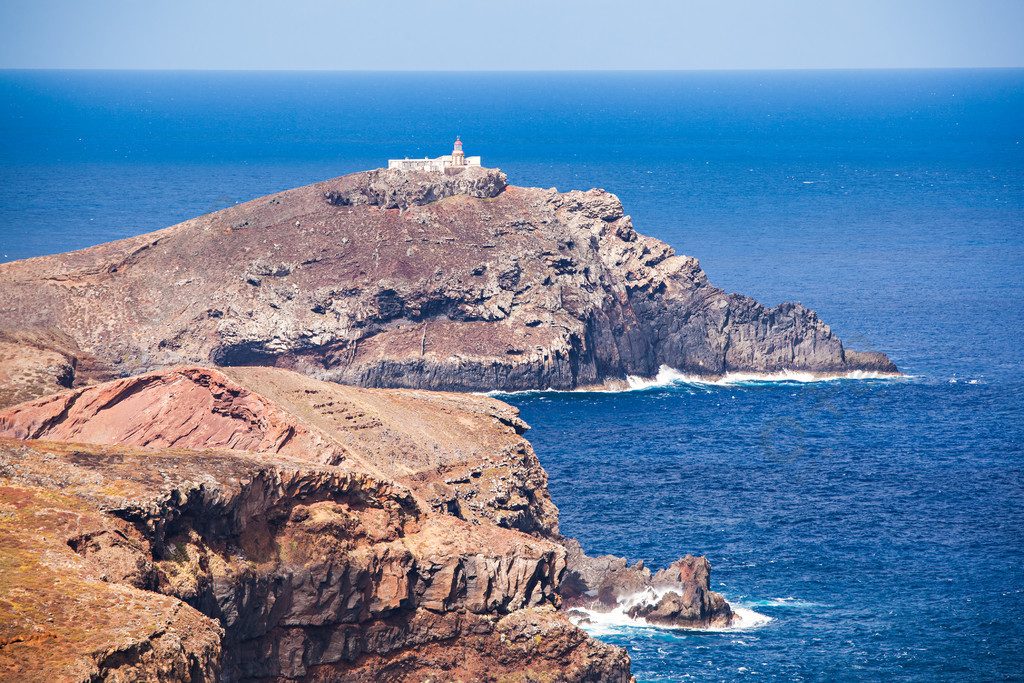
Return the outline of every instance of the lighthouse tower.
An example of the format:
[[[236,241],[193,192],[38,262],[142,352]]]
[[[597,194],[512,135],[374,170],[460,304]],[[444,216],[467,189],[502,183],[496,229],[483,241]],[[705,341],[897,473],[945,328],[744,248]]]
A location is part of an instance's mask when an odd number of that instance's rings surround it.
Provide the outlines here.
[[[465,158],[460,137],[461,136],[457,136],[452,154],[452,166],[462,166],[466,165]]]

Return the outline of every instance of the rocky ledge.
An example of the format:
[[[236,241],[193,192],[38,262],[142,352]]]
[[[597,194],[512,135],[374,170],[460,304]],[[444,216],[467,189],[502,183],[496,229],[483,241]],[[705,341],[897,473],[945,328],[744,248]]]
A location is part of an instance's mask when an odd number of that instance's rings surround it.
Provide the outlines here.
[[[749,298],[712,287],[695,258],[677,255],[670,246],[636,232],[617,197],[600,190],[567,192],[509,186],[500,170],[471,168],[452,174],[376,170],[342,177],[255,200],[153,233],[66,254],[0,264],[0,330],[56,330],[121,376],[182,364],[279,366],[350,385],[458,390],[564,389],[621,382],[628,376],[653,377],[663,365],[690,374],[718,376],[732,371],[766,373],[790,370],[835,374],[858,370],[897,374],[897,367],[882,354],[851,352],[813,312],[791,302],[769,309]]]

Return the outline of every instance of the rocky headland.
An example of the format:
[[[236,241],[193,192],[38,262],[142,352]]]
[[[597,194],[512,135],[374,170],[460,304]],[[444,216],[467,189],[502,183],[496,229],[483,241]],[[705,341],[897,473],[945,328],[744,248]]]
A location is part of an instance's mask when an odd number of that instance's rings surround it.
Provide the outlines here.
[[[695,258],[677,255],[670,246],[636,232],[617,197],[600,190],[567,192],[510,186],[500,171],[472,166],[454,174],[378,170],[359,173],[264,197],[149,234],[65,254],[0,264],[0,330],[58,330],[121,377],[180,364],[278,366],[349,385],[465,391],[565,389],[621,382],[628,376],[654,377],[663,365],[690,374],[714,377],[730,372],[774,373],[787,369],[834,375],[857,370],[897,374],[897,367],[882,354],[850,352],[814,312],[789,302],[770,309],[749,298],[712,287]]]
[[[11,680],[208,681],[218,680],[337,681],[630,681],[626,652],[591,639],[557,610],[568,563],[542,469],[521,433],[525,428],[514,409],[493,399],[455,394],[340,387],[280,369],[252,368],[227,375],[213,368],[183,367],[54,394],[0,411],[0,672]],[[265,387],[280,403],[252,390]]]
[[[852,353],[811,311],[790,303],[772,309],[710,286],[696,261],[634,231],[617,198],[602,191],[570,192],[512,187],[496,169],[466,168],[450,174],[374,170],[279,193],[146,235],[64,254],[0,265],[0,677],[31,681],[630,681],[629,657],[622,649],[597,642],[574,624],[589,613],[614,611],[666,627],[701,628],[735,625],[736,617],[722,596],[710,590],[710,564],[690,554],[658,573],[616,557],[589,558],[577,542],[561,537],[546,478],[516,409],[494,398],[455,392],[613,386],[630,376],[653,377],[663,365],[703,377],[743,372],[899,372],[883,354]]]

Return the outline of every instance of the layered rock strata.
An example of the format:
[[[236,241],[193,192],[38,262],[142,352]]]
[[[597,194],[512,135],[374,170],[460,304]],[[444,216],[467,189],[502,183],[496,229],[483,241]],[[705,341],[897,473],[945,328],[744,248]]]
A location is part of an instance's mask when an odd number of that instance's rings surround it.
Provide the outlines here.
[[[496,680],[507,673],[525,680],[628,681],[628,658],[623,651],[590,639],[554,611],[554,592],[564,568],[564,550],[550,542],[425,511],[407,489],[362,473],[275,456],[230,452],[151,449],[0,439],[1,494],[0,541],[5,549],[0,600],[0,670],[16,680],[45,680],[60,672],[68,680],[373,680]]]
[[[699,375],[796,370],[833,374],[859,370],[894,373],[898,370],[883,354],[852,353],[813,312],[793,303],[768,309],[753,300],[712,287],[695,259],[677,254],[665,243],[637,234],[617,197],[599,190],[567,192],[508,186],[504,174],[492,169],[468,168],[455,175],[381,170],[359,173],[258,199],[153,233],[66,254],[0,264],[0,328],[54,328],[124,376],[178,364],[275,365],[351,385],[459,390],[567,389],[622,381],[628,376],[652,377],[664,366]]]
[[[327,383],[276,368],[236,368],[221,370],[183,366],[60,393],[0,411],[0,436],[147,447],[200,449],[211,448],[273,453],[353,469],[408,486],[428,509],[476,523],[483,522],[551,538],[557,537],[557,511],[547,491],[547,476],[523,433],[527,428],[513,407],[488,397],[409,390],[362,389]]]

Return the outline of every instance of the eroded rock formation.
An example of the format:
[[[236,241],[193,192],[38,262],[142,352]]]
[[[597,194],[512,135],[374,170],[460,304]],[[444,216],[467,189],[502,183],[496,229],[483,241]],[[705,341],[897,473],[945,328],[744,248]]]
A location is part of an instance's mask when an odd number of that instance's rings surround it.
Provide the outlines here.
[[[832,373],[862,370],[897,372],[883,354],[852,353],[813,312],[793,303],[767,309],[751,299],[711,287],[697,261],[636,232],[617,197],[599,190],[568,192],[507,186],[504,174],[492,169],[468,168],[455,175],[379,170],[356,174],[265,197],[152,233],[67,254],[0,264],[0,328],[54,328],[123,375],[180,364],[275,365],[351,385],[466,390],[569,388],[621,381],[629,375],[653,377],[662,365],[702,376],[733,371],[771,372],[787,369]]]
[[[723,596],[710,588],[710,563],[706,558],[687,555],[654,574],[640,561],[630,566],[626,559],[609,555],[594,557],[587,557],[577,541],[569,539],[562,542],[568,552],[567,561],[568,570],[560,590],[566,608],[570,610],[581,608],[597,612],[617,611],[631,618],[644,620],[653,625],[682,628],[728,627],[735,624],[733,612]]]
[[[643,596],[632,604],[626,613],[631,617],[643,619],[652,624],[696,628],[732,626],[733,620],[732,610],[721,594],[710,590],[710,564],[707,558],[687,555],[665,569],[658,571],[651,579],[651,596]]]
[[[17,571],[4,571],[0,594],[0,671],[41,680],[64,666],[81,680],[314,680],[482,680],[629,681],[629,660],[624,651],[592,640],[555,610],[567,556],[557,537],[557,513],[546,492],[546,477],[521,433],[525,428],[513,409],[489,397],[341,387],[271,368],[235,369],[230,377],[214,369],[185,367],[68,391],[0,411],[0,434],[65,441],[0,439],[0,541]],[[94,624],[73,612],[78,603],[109,606]],[[249,387],[269,388],[282,404]],[[62,596],[69,585],[77,592],[74,600]],[[53,580],[64,572],[71,583]]]
[[[19,680],[44,679],[67,665],[82,680],[122,680],[215,680],[218,668],[225,680],[419,680],[433,669],[447,680],[459,680],[449,666],[469,680],[494,680],[510,670],[566,681],[629,680],[626,653],[589,639],[554,611],[554,592],[564,568],[564,549],[548,541],[423,510],[406,488],[357,472],[275,456],[213,451],[153,450],[0,439],[0,469],[4,476],[0,530],[7,564],[0,606],[0,669]],[[450,651],[418,665],[419,652]]]

